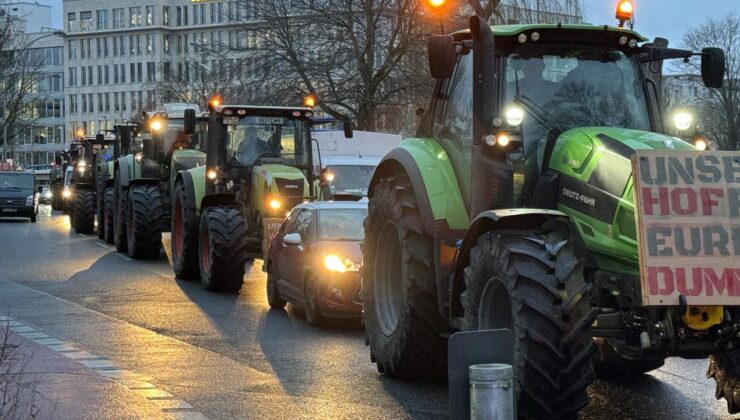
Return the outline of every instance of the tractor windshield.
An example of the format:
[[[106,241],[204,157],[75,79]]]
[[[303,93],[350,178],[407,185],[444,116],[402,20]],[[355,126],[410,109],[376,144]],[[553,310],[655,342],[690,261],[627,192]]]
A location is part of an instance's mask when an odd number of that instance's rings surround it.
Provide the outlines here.
[[[162,146],[162,151],[167,157],[176,150],[183,149],[195,149],[199,147],[205,130],[204,124],[199,123],[195,125],[196,132],[192,135],[188,135],[184,133],[184,118],[177,117],[175,118],[166,118],[163,123],[164,127]]]
[[[651,127],[644,87],[635,61],[619,50],[611,50],[592,46],[578,47],[540,44],[518,47],[506,60],[506,69],[504,110],[518,103],[526,112],[522,127],[525,155],[532,154],[543,148],[544,140],[551,129],[565,131],[573,128],[597,126],[626,128],[648,131]]]
[[[272,160],[296,167],[307,167],[310,137],[307,124],[301,120],[278,117],[269,117],[249,116],[240,120],[239,125],[230,125],[228,133],[228,153],[230,158],[245,166],[252,166],[261,161],[266,162]]]

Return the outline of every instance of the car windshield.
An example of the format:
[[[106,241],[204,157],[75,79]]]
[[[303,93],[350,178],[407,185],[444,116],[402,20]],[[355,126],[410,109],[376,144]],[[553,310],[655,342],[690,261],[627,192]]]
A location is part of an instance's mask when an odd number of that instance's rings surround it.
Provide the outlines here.
[[[347,194],[367,196],[369,185],[375,169],[374,165],[327,165],[327,176],[329,180],[330,189],[332,194]]]
[[[358,241],[363,239],[363,222],[367,215],[367,209],[357,208],[359,209],[325,209],[318,212],[319,240],[354,240]]]
[[[34,179],[33,175],[26,174],[20,173],[16,174],[12,173],[0,173],[0,189],[33,189],[34,183]]]
[[[309,147],[308,142],[310,138],[305,121],[280,117],[249,116],[241,119],[238,125],[229,125],[228,136],[228,153],[230,158],[243,165],[248,166],[255,165],[261,160],[277,159],[288,165],[303,167],[307,166],[307,161]]]
[[[626,128],[647,131],[651,129],[645,93],[635,62],[621,51],[592,47],[557,46],[543,44],[518,47],[506,60],[505,108],[518,104],[526,111],[522,126],[525,154],[535,153],[551,129],[566,131],[573,128],[597,126]]]

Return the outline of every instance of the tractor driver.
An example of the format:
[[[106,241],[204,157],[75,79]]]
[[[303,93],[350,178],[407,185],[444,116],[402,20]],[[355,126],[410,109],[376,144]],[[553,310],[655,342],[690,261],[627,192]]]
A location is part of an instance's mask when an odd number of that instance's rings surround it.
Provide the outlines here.
[[[256,126],[251,125],[246,127],[245,132],[245,137],[239,144],[237,149],[238,153],[237,157],[240,162],[247,165],[252,165],[261,157],[277,157],[275,152],[268,141],[263,139],[258,136]]]

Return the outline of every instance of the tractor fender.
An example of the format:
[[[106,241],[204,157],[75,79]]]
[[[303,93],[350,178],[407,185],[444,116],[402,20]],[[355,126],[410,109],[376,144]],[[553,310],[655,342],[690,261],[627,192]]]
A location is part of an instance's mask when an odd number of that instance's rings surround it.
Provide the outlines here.
[[[469,255],[471,250],[476,244],[479,237],[485,233],[500,229],[525,229],[539,226],[549,219],[560,218],[569,219],[566,214],[556,210],[538,209],[528,209],[508,209],[488,210],[475,217],[464,236],[457,255],[450,288],[450,309],[452,317],[462,316],[462,308],[459,297],[465,288],[463,276],[464,269],[469,265]]]
[[[187,169],[179,172],[175,180],[175,186],[178,182],[182,182],[184,185],[186,193],[186,202],[185,204],[186,208],[196,209],[196,215],[200,215],[198,206],[196,206],[197,200],[195,194],[195,189],[193,177],[191,173]]]
[[[134,175],[132,172],[132,164],[133,156],[129,155],[118,159],[116,165],[117,171],[120,175],[120,187],[128,187],[129,181]]]
[[[368,194],[372,198],[374,185],[384,178],[400,172],[406,174],[410,179],[418,205],[423,229],[428,236],[435,237],[435,222],[445,221],[449,229],[455,230],[467,228],[470,219],[462,195],[455,172],[444,148],[437,141],[430,139],[407,139],[384,157],[373,174]]]
[[[207,195],[202,199],[201,204],[201,212],[207,208],[211,206],[224,205],[232,207],[236,207],[243,208],[243,206],[240,202],[236,201],[236,195],[229,193],[219,193]]]
[[[131,179],[128,184],[129,186],[138,185],[159,185],[160,183],[160,179],[156,178],[138,178],[136,179]]]

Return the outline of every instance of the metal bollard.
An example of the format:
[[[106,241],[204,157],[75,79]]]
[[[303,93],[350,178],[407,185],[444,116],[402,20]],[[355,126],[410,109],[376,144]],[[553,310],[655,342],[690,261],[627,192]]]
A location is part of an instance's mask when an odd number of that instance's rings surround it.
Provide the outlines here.
[[[481,364],[469,366],[470,402],[470,418],[476,420],[513,420],[515,411],[513,380],[513,369],[511,365],[503,364]]]

